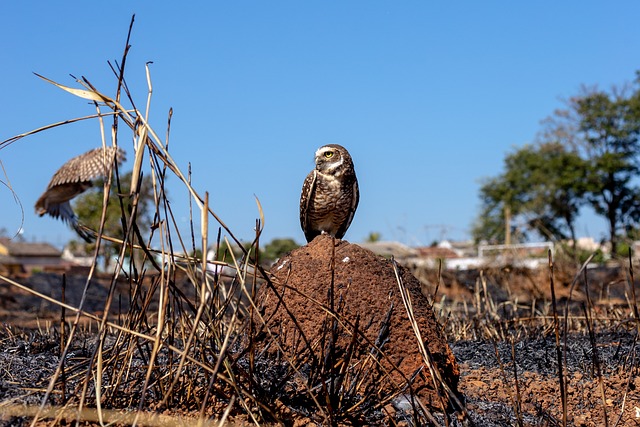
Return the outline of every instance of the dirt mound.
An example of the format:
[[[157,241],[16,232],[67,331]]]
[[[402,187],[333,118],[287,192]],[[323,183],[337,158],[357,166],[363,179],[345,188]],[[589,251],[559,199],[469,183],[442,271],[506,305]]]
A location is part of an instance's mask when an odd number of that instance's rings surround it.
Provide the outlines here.
[[[417,339],[408,317],[391,261],[384,259],[357,245],[322,235],[307,245],[297,249],[282,258],[272,267],[273,285],[263,287],[259,296],[269,329],[277,335],[282,348],[294,359],[304,352],[312,352],[317,361],[327,360],[332,344],[337,367],[347,359],[351,362],[342,372],[359,369],[369,363],[378,374],[371,377],[378,394],[388,397],[398,393],[416,393],[427,406],[442,411],[442,405],[419,350]],[[414,313],[422,337],[444,381],[454,391],[458,390],[459,370],[453,354],[444,337],[427,300],[421,293],[420,283],[407,271],[399,266],[399,273],[411,299]],[[382,348],[383,357],[375,348]],[[357,323],[358,333],[353,334]],[[411,389],[404,388],[410,382]],[[372,355],[377,360],[372,363]]]

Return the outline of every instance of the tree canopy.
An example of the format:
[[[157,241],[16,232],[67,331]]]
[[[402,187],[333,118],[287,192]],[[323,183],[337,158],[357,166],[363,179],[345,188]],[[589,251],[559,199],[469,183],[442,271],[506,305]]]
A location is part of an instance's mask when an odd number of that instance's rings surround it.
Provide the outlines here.
[[[640,218],[640,189],[638,182],[640,143],[640,78],[633,87],[605,91],[583,88],[580,94],[567,100],[565,109],[558,110],[547,120],[536,144],[524,146],[507,155],[504,164],[504,173],[484,180],[480,189],[481,211],[473,229],[475,240],[503,241],[512,230],[518,236],[525,237],[533,231],[552,239],[571,239],[575,242],[575,223],[582,206],[589,206],[608,222],[612,253],[616,251],[620,235],[626,228],[636,226]]]
[[[93,188],[74,199],[74,211],[77,215],[81,223],[94,230],[99,231],[103,206],[103,180],[97,180]],[[130,203],[128,197],[123,197],[123,205],[121,209],[119,192],[115,180],[111,184],[103,233],[108,236],[123,238],[123,212],[124,214],[124,221],[128,221],[130,214]],[[140,185],[140,194],[135,222],[143,237],[150,226],[152,221],[153,205],[154,198],[153,189],[149,178],[144,177]],[[101,243],[106,268],[111,257],[118,254],[120,246],[114,242],[105,241]],[[120,194],[129,195],[132,171],[119,176],[120,186]],[[85,253],[92,253],[95,247],[94,243],[89,244],[73,241],[72,245],[77,248],[82,248]]]
[[[505,172],[497,177],[487,179],[481,187],[482,213],[474,228],[474,237],[494,242],[504,241],[507,233],[512,232],[516,238],[524,239],[533,231],[548,238],[575,238],[575,223],[580,207],[584,202],[586,169],[584,162],[575,152],[567,151],[560,143],[545,143],[536,145],[528,145],[509,154],[505,159]],[[504,216],[511,214],[511,224],[505,224],[509,219]],[[509,231],[506,227],[513,227]]]
[[[630,96],[625,96],[626,90],[612,93],[594,92],[585,96],[573,98],[570,102],[570,106],[577,117],[577,135],[582,153],[589,165],[588,172],[588,182],[589,188],[587,200],[596,213],[606,218],[609,228],[609,236],[612,246],[612,252],[616,251],[619,233],[627,227],[636,224],[640,218],[638,207],[640,200],[640,188],[636,182],[639,170],[640,102],[640,90],[636,89]]]
[[[299,247],[300,245],[290,238],[275,238],[263,246],[259,251],[259,257],[260,263],[264,266],[269,266],[283,255]],[[232,259],[230,253],[230,249],[226,242],[223,239],[217,249],[215,260],[220,261],[224,261],[230,263]],[[237,258],[241,258],[243,254],[240,248],[232,244],[233,255]],[[242,245],[248,250],[252,247],[252,242],[247,242]],[[212,246],[211,250],[216,250]]]

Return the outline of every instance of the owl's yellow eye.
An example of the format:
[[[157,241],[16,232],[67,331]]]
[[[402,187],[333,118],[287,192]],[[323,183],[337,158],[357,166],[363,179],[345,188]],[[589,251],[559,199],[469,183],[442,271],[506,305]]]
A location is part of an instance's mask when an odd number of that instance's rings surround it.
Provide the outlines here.
[[[334,152],[330,151],[326,151],[324,154],[324,156],[325,158],[330,159],[332,156],[333,158]]]

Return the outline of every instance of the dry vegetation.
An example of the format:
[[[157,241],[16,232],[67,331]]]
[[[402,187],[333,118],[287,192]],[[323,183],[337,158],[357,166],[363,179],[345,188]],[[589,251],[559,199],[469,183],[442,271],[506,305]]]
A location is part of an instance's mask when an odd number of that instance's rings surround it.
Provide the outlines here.
[[[415,271],[425,284],[423,292],[433,295],[437,291],[434,306],[462,369],[460,392],[465,393],[468,411],[486,414],[481,425],[588,426],[635,425],[640,417],[640,403],[637,354],[640,349],[637,339],[639,327],[634,275],[635,266],[629,260],[613,266],[587,268],[588,262],[578,267],[566,262],[556,266],[550,258],[548,270],[530,270],[509,267],[441,274],[436,271]]]
[[[95,102],[96,114],[75,120],[99,120],[105,145],[133,140],[134,166],[132,192],[121,196],[122,215],[126,224],[122,236],[101,236],[122,246],[112,275],[98,277],[93,268],[80,284],[77,278],[57,278],[61,295],[50,297],[33,285],[0,276],[8,305],[15,295],[28,295],[49,305],[61,320],[28,327],[4,324],[0,329],[0,425],[53,424],[79,420],[89,424],[160,425],[286,424],[483,425],[629,425],[638,398],[636,388],[638,313],[632,269],[623,268],[610,278],[590,270],[550,266],[548,271],[534,272],[505,269],[453,274],[434,271],[417,271],[462,369],[461,391],[466,395],[466,410],[453,404],[439,413],[416,404],[408,410],[389,411],[387,403],[400,395],[400,390],[382,404],[368,382],[342,368],[351,362],[349,351],[338,358],[287,359],[282,352],[264,349],[279,346],[255,302],[254,290],[259,286],[279,286],[254,257],[260,244],[261,218],[252,244],[243,245],[208,205],[208,194],[200,195],[168,153],[170,113],[164,140],[149,125],[148,111],[152,96],[150,76],[146,110],[138,110],[128,91],[124,73],[129,42],[120,63],[112,66],[117,85],[114,96],[106,95],[84,78],[77,80],[82,89],[54,85],[81,98]],[[169,174],[181,181],[194,203],[190,234],[184,235],[179,231],[163,186]],[[154,225],[148,230],[139,230],[136,223],[137,185],[143,173],[152,177],[155,201]],[[216,264],[234,271],[228,278],[206,261],[209,248],[220,248],[222,242],[243,254],[237,258],[231,250]],[[332,300],[322,307],[334,326],[345,319]],[[23,137],[63,124],[59,123],[14,137],[0,144],[1,149]],[[326,328],[326,354],[332,353],[334,329]],[[71,288],[81,297],[77,304],[66,303]],[[282,390],[297,390],[298,400],[287,399]],[[105,186],[120,184],[118,174]],[[200,259],[183,255],[201,252]],[[350,333],[358,336],[357,322]],[[346,381],[354,387],[338,387]],[[100,298],[91,298],[98,288]]]

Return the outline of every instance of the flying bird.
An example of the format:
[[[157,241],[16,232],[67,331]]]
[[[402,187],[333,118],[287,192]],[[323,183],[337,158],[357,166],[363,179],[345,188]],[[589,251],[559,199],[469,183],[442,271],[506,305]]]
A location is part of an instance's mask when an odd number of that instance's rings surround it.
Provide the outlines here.
[[[315,169],[309,173],[303,184],[300,202],[300,222],[307,242],[311,242],[315,237],[321,234],[328,234],[341,240],[351,223],[359,201],[359,189],[352,158],[345,148],[336,144],[329,144],[319,148],[315,154]]]
[[[46,190],[35,203],[35,211],[40,216],[48,214],[55,218],[60,218],[68,224],[87,242],[91,242],[95,239],[80,225],[77,217],[71,208],[70,201],[74,198],[93,186],[93,180],[100,178],[106,179],[110,175],[115,160],[120,165],[125,159],[125,153],[122,149],[114,147],[109,147],[105,149],[101,148],[93,149],[66,162],[53,176]]]

